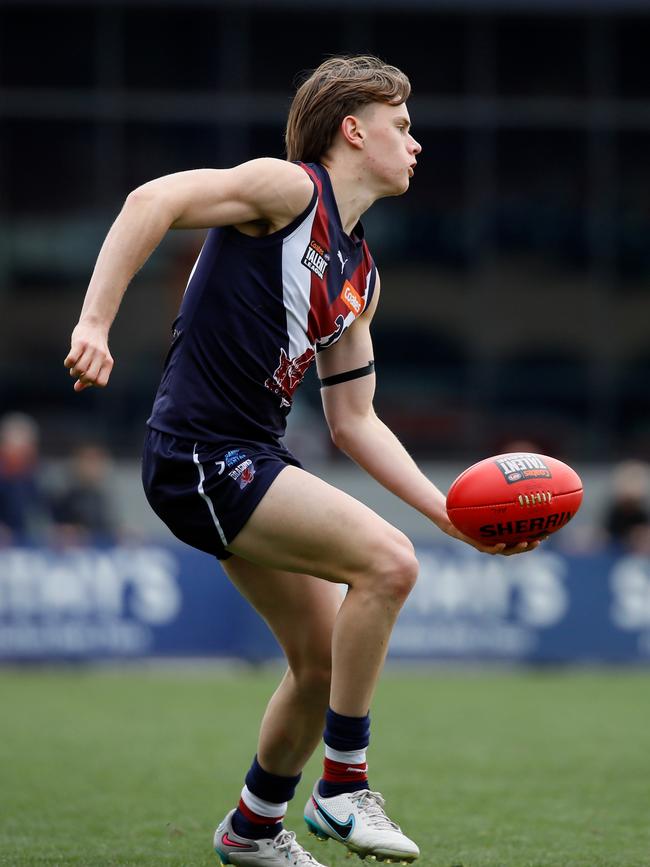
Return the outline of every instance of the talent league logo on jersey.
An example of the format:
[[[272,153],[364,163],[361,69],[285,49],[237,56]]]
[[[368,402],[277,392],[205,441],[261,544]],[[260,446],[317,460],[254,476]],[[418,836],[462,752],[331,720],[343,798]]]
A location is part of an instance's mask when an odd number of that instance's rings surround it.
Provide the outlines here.
[[[301,261],[302,264],[322,279],[329,264],[330,258],[330,254],[322,246],[312,239],[309,244],[305,252]]]
[[[241,463],[228,473],[231,478],[239,483],[240,489],[244,489],[254,479],[255,471],[252,460],[248,459]]]
[[[281,347],[279,364],[273,375],[265,381],[265,387],[281,397],[281,406],[290,407],[294,391],[302,380],[314,357],[315,353],[313,349],[309,348],[300,356],[293,358],[289,358],[285,350]]]
[[[362,311],[364,306],[364,299],[359,295],[350,281],[346,279],[340,297],[347,307],[354,313],[355,317],[359,315]]]
[[[521,454],[509,455],[508,457],[496,460],[495,463],[503,474],[508,484],[531,479],[552,478],[551,472],[539,455],[527,453]]]

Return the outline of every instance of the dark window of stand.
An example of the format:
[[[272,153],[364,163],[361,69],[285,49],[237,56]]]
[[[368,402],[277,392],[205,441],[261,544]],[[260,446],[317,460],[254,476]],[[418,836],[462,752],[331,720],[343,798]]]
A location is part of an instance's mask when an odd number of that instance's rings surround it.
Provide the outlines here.
[[[500,95],[526,97],[583,97],[588,91],[587,34],[587,18],[579,19],[564,15],[554,17],[529,15],[498,18],[496,22],[495,35],[497,90]]]
[[[125,79],[127,86],[134,88],[169,90],[209,90],[217,87],[217,60],[220,47],[219,35],[220,19],[214,10],[193,8],[183,9],[162,6],[158,8],[137,8],[128,10],[124,17]]]
[[[94,83],[95,55],[95,12],[77,5],[73,7],[40,7],[29,4],[22,8],[0,9],[0,80],[5,87],[61,87],[68,86],[78,88],[92,87]]]
[[[560,129],[503,129],[497,133],[497,191],[495,216],[497,249],[504,254],[529,254],[543,257],[546,263],[579,268],[587,267],[589,255],[588,228],[587,222],[589,201],[588,186],[587,134],[583,132]]]
[[[153,178],[172,173],[201,168],[219,168],[219,135],[213,124],[201,124],[129,123],[126,128],[126,152],[128,156],[126,163],[126,188],[129,190]]]
[[[451,95],[463,93],[465,74],[465,48],[466,26],[465,19],[460,16],[414,12],[410,9],[408,13],[379,13],[374,21],[376,53],[384,60],[402,69],[410,78],[415,95]]]

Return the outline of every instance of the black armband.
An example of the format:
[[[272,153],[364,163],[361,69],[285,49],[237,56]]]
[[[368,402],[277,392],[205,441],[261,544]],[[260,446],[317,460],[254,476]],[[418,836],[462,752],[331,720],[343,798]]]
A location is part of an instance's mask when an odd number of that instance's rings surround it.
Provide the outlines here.
[[[366,366],[336,375],[330,376],[320,380],[321,388],[334,385],[366,376],[374,372],[374,361],[371,360]]]

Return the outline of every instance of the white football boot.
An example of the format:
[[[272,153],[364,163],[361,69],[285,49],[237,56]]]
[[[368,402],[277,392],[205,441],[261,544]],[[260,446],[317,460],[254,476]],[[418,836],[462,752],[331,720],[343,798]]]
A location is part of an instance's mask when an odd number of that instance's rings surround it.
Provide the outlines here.
[[[410,863],[420,855],[419,847],[404,834],[396,823],[388,818],[384,810],[384,799],[380,793],[364,789],[327,798],[319,795],[317,783],[305,809],[304,817],[311,833],[323,840],[332,839],[339,841],[361,858],[374,855],[378,861]]]
[[[216,829],[214,836],[214,850],[223,865],[237,865],[237,867],[324,867],[296,841],[296,833],[283,830],[274,838],[253,839],[243,838],[235,833],[232,826],[233,808]]]

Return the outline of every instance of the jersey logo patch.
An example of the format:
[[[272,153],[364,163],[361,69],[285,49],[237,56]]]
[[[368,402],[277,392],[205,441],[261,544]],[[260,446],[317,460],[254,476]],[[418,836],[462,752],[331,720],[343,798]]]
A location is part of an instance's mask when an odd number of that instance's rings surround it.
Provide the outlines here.
[[[302,264],[322,279],[329,264],[330,256],[329,252],[325,250],[322,246],[312,239],[309,244],[300,263]]]
[[[235,481],[239,483],[239,486],[242,490],[253,481],[255,473],[254,465],[252,460],[246,459],[227,474]]]
[[[347,307],[354,313],[355,317],[361,313],[364,307],[364,300],[357,292],[350,281],[346,280],[340,297]]]
[[[246,458],[246,454],[240,449],[235,449],[227,451],[224,456],[224,460],[227,466],[231,467],[235,464],[242,462]]]
[[[315,354],[314,349],[309,348],[299,356],[294,358],[289,358],[285,350],[281,347],[279,364],[273,375],[265,381],[265,386],[274,393],[281,397],[281,406],[290,408],[293,394],[305,375],[313,360]]]

